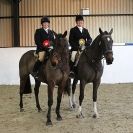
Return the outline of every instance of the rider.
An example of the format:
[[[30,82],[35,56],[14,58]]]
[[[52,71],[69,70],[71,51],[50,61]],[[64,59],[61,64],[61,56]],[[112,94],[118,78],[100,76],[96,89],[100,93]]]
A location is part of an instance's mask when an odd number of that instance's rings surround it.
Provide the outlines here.
[[[50,21],[48,17],[45,16],[41,18],[41,23],[42,27],[38,29],[36,29],[34,37],[35,43],[37,46],[36,52],[38,55],[38,59],[35,64],[33,70],[33,75],[36,77],[34,78],[38,78],[38,71],[41,65],[44,60],[46,53],[48,50],[50,46],[51,42],[55,41],[54,40],[54,34],[52,30],[50,30]]]
[[[74,74],[74,69],[77,65],[77,62],[79,58],[77,59],[75,58],[78,51],[79,56],[81,53],[85,48],[85,46],[89,46],[92,41],[92,39],[87,29],[85,28],[84,27],[84,20],[82,15],[77,15],[75,20],[76,22],[76,26],[70,29],[69,40],[69,41],[71,48],[71,62],[70,66],[72,71],[70,72]]]

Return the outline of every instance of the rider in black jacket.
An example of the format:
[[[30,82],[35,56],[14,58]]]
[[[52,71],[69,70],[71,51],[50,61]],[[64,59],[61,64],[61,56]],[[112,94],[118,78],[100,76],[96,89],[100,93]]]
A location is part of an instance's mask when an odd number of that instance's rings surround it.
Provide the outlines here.
[[[53,31],[49,29],[50,21],[48,17],[42,17],[41,22],[42,27],[40,29],[36,29],[34,37],[35,43],[37,46],[36,52],[38,55],[38,59],[35,64],[33,70],[33,74],[35,77],[36,79],[38,76],[38,72],[39,68],[44,60],[46,53],[49,48],[51,44],[52,41],[53,43],[54,39],[54,35]]]
[[[72,67],[77,64],[75,58],[75,57],[78,51],[79,53],[80,54],[86,46],[89,46],[92,41],[92,39],[87,29],[85,28],[84,27],[84,20],[82,15],[77,15],[76,18],[76,26],[70,29],[69,40],[69,41],[71,48],[71,62],[72,60],[71,64],[72,66],[70,67],[74,68]]]

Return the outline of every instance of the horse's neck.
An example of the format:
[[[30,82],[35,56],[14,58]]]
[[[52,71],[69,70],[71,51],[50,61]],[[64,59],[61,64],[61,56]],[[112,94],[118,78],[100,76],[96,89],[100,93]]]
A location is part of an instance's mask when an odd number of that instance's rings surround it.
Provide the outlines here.
[[[90,45],[91,49],[95,49],[93,50],[98,49],[98,46],[100,42],[100,35],[98,35],[94,40],[91,45],[91,47]]]
[[[100,40],[100,35],[98,35],[94,40],[92,43],[92,45],[90,46],[93,56],[99,57],[99,59],[102,55],[102,52],[100,46],[101,41]]]

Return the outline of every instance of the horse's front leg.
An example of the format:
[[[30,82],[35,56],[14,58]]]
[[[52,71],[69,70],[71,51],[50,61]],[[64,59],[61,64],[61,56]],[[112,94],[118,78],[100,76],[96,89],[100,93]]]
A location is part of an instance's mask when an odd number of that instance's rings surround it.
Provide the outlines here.
[[[97,82],[93,82],[93,107],[94,111],[93,118],[99,118],[99,115],[97,109],[97,91],[100,84],[100,81],[95,81]]]
[[[56,109],[57,119],[58,121],[62,120],[62,118],[60,114],[60,107],[62,96],[63,91],[63,87],[61,86],[59,86],[58,89],[57,103]]]
[[[78,82],[79,81],[75,78],[73,81],[72,88],[72,107],[70,108],[76,108],[75,93],[76,87],[76,86]]]
[[[82,111],[82,104],[84,97],[84,91],[86,83],[84,80],[80,80],[80,89],[79,102],[79,106],[77,118],[84,118]]]
[[[69,99],[69,107],[72,108],[72,104],[71,93],[71,78],[68,78],[66,82],[65,91],[67,92]]]
[[[46,125],[52,125],[51,116],[51,107],[53,104],[53,92],[55,84],[53,80],[52,82],[48,83],[48,107],[47,120]]]
[[[38,95],[39,93],[39,89],[41,82],[35,79],[35,86],[34,90],[36,102],[36,106],[38,110],[38,112],[42,111],[41,107],[40,107]]]

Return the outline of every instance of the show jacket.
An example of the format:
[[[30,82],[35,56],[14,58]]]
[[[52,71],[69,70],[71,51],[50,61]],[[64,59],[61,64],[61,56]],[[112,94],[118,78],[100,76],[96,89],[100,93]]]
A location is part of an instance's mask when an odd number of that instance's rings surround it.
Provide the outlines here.
[[[48,48],[44,46],[43,47],[43,42],[46,40],[52,41],[53,43],[54,39],[54,35],[52,31],[53,30],[48,30],[48,33],[42,28],[38,29],[37,28],[34,36],[34,38],[35,42],[37,46],[37,52],[46,51]]]
[[[84,39],[85,41],[85,46],[89,46],[92,41],[92,39],[87,29],[85,28],[83,28],[82,33],[80,31],[78,27],[76,26],[73,28],[71,28],[69,38],[69,42],[71,47],[71,51],[77,51],[78,50],[80,45],[79,46],[79,41],[80,39]]]

